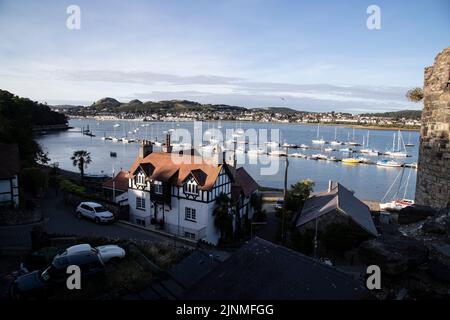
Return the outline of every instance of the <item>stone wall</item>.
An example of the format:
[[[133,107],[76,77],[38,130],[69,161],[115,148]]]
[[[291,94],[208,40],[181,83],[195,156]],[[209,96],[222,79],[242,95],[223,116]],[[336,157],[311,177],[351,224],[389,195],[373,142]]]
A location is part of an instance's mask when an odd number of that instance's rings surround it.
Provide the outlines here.
[[[449,140],[450,130],[450,46],[440,52],[436,57],[434,65],[430,67],[425,68],[424,85],[424,107],[422,117],[421,136],[420,141],[418,171],[416,190],[416,203],[430,206],[438,208],[450,207],[450,144]]]

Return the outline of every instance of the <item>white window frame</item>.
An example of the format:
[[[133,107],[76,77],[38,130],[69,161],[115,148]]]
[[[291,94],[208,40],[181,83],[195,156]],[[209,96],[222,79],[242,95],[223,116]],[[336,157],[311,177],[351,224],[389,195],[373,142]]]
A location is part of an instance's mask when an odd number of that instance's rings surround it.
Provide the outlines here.
[[[185,237],[186,238],[194,240],[196,239],[196,234],[194,233],[185,231],[184,235]]]
[[[145,197],[137,196],[136,197],[136,209],[143,210],[145,210],[146,205],[145,201]]]
[[[196,209],[194,208],[189,207],[185,207],[185,220],[193,222],[196,222]]]
[[[154,181],[154,193],[157,194],[163,194],[163,187],[162,182],[158,181]]]

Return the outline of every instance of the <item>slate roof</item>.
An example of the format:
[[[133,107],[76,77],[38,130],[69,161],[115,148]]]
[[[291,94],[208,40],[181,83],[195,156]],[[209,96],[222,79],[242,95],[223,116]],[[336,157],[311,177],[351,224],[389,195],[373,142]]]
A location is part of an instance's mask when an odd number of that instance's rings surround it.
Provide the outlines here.
[[[369,208],[364,203],[354,196],[354,194],[339,183],[338,183],[333,186],[330,192],[324,192],[316,195],[308,199],[305,203],[300,215],[297,219],[295,226],[298,227],[326,214],[337,211],[348,216],[357,224],[369,233],[377,237],[378,232],[373,222]]]
[[[194,285],[185,293],[182,299],[195,300],[199,299],[212,300],[238,300],[242,299],[251,300],[352,300],[368,298],[368,292],[361,284],[350,276],[335,268],[324,264],[300,253],[256,237],[249,241],[229,258]]]
[[[235,186],[239,186],[239,192],[242,191],[246,197],[247,196],[248,196],[258,189],[258,185],[257,183],[248,173],[243,167],[239,167],[241,168],[236,169],[235,178]]]
[[[17,144],[10,144],[0,143],[0,157],[1,161],[0,170],[0,179],[4,179],[13,177],[19,173],[20,169],[20,162],[19,149]]]

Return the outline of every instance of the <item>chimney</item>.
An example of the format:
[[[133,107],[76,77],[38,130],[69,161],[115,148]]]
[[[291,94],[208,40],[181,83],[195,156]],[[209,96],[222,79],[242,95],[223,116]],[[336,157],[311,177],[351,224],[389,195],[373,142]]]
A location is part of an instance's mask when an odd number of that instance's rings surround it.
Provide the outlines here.
[[[153,152],[153,147],[150,141],[144,139],[143,141],[142,139],[141,145],[139,151],[139,156],[140,158],[144,158]]]
[[[328,185],[328,193],[330,193],[332,189],[332,184],[333,184],[332,180],[329,180]]]
[[[172,151],[171,140],[171,136],[169,132],[166,133],[165,144],[163,148],[163,151],[167,153],[171,153]]]

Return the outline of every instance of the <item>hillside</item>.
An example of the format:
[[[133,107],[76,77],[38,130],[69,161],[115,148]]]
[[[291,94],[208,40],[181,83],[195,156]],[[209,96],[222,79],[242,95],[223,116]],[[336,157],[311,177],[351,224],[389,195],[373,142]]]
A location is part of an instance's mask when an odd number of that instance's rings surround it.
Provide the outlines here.
[[[143,113],[154,112],[172,112],[195,111],[213,111],[217,110],[222,111],[243,111],[247,108],[225,105],[203,104],[187,100],[169,100],[156,102],[152,101],[143,102],[139,100],[131,100],[130,102],[124,103],[120,102],[115,99],[107,97],[99,100],[89,107],[89,109],[95,109],[96,111],[109,112]]]
[[[26,164],[31,164],[38,160],[45,160],[46,157],[38,143],[33,140],[33,127],[36,126],[66,124],[67,120],[65,115],[51,110],[47,105],[38,103],[26,98],[22,98],[14,95],[7,91],[0,90],[0,142],[9,143],[18,143],[21,160]]]
[[[376,113],[370,113],[362,114],[362,116],[368,116],[383,117],[397,119],[405,118],[406,119],[415,119],[419,120],[421,117],[422,111],[420,110],[403,110],[399,111],[392,112]]]

